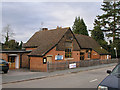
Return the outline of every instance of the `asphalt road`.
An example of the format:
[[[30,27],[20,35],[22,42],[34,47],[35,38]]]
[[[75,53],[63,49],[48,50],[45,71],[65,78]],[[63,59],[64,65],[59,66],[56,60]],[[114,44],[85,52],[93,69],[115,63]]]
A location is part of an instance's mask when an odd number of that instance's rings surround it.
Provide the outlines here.
[[[106,72],[108,70],[112,70],[114,66],[110,67],[108,67],[97,69],[86,71],[84,71],[76,73],[67,74],[60,76],[51,77],[35,80],[27,81],[19,82],[15,83],[3,84],[2,88],[96,88],[99,83],[108,75]]]

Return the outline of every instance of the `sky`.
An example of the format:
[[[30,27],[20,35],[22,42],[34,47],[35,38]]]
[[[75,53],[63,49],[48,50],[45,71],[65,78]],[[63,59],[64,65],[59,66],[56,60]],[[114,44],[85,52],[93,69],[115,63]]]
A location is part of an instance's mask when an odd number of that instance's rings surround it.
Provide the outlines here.
[[[89,30],[93,29],[93,24],[95,19],[97,15],[101,15],[102,13],[101,6],[102,2],[2,2],[2,28],[6,26],[7,26],[7,24],[11,25],[11,28],[15,34],[15,35],[13,38],[17,41],[22,41],[25,43],[35,32],[39,31],[40,27],[41,28],[55,29],[57,26],[66,27],[72,27],[76,16],[80,16],[80,18],[83,18],[87,27],[88,31]],[[42,26],[41,24],[42,22]]]

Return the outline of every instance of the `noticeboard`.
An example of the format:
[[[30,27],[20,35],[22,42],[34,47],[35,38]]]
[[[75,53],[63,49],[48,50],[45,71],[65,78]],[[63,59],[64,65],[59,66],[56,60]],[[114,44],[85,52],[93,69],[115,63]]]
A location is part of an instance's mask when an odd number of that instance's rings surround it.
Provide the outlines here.
[[[63,60],[63,55],[56,55],[55,58],[55,60]]]

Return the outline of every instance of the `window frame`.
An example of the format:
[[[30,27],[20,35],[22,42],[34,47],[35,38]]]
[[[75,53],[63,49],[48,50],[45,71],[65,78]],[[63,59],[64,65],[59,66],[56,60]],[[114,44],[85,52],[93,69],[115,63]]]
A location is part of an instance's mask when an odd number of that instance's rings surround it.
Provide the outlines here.
[[[88,54],[88,58],[91,58],[91,52],[89,50]]]
[[[71,41],[66,41],[65,43],[70,43],[72,44],[72,45],[68,46],[66,46],[66,44],[65,45],[65,58],[72,58],[72,51],[73,44]]]

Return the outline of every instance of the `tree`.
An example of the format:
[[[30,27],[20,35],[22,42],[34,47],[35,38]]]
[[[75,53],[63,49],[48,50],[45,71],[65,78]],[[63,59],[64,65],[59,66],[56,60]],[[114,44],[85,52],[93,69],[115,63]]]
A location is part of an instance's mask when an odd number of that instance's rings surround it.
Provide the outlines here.
[[[14,40],[9,40],[9,45],[8,43],[9,49],[14,50],[18,48],[19,47],[19,43]]]
[[[76,17],[73,25],[72,29],[75,34],[80,34],[89,36],[88,35],[87,26],[85,24],[83,19],[80,19],[80,17]]]
[[[23,44],[22,40],[19,46],[19,49],[22,49]]]
[[[111,52],[112,56],[112,58],[115,58],[116,56],[116,51],[114,49],[116,46],[117,53],[117,57],[120,58],[120,39],[118,38],[116,38],[113,44],[112,41],[110,45],[110,50],[109,51]]]
[[[23,44],[22,40],[19,46],[19,42],[18,42],[13,39],[12,39],[8,41],[8,45],[4,44],[2,47],[3,50],[18,50],[22,49],[22,44]]]
[[[111,37],[113,38],[113,42],[111,41],[110,45],[106,45],[109,47],[108,51],[111,52],[112,57],[115,57],[115,52],[114,48],[116,47],[118,52],[120,51],[120,1],[114,1],[116,0],[109,2],[103,2],[101,10],[105,13],[101,15],[99,15],[97,16],[97,20],[96,18],[95,21],[94,26],[98,26],[102,28],[100,29],[104,32],[105,32],[109,33],[107,35],[107,37]],[[120,53],[118,53],[119,58],[120,57]]]
[[[18,43],[15,39],[11,39],[14,35],[14,34],[9,24],[7,26],[3,28],[2,33],[3,31],[2,35],[5,40],[5,41],[2,46],[2,49],[13,50],[18,50],[22,49],[22,44],[23,44],[22,40],[19,46],[19,41]]]
[[[92,38],[96,40],[96,41],[103,40],[104,40],[104,35],[100,27],[101,26],[95,26],[93,30],[92,29],[91,34]]]
[[[14,36],[14,34],[9,24],[7,26],[3,28],[2,33],[2,35],[5,40],[5,44],[8,45],[8,42],[10,38]]]
[[[96,20],[95,21],[95,25],[99,25],[102,29],[103,31],[108,32],[107,38],[108,37],[113,37],[113,43],[115,39],[115,37],[118,37],[119,36],[120,26],[120,1],[113,1],[109,2],[103,2],[102,8],[101,8],[104,13],[105,14],[100,15],[102,16],[98,15]],[[113,33],[110,33],[111,32]]]
[[[104,35],[102,31],[100,26],[95,26],[91,33],[91,37],[97,41],[104,49],[108,50],[109,49],[107,43],[104,39]]]

